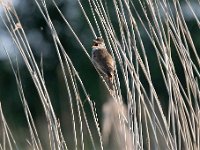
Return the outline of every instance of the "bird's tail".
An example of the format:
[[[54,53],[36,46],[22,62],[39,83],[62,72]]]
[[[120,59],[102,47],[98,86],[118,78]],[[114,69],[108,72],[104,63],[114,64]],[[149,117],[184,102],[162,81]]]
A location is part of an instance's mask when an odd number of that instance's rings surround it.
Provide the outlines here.
[[[114,88],[114,85],[113,78],[106,78],[106,82],[108,86],[110,89],[111,90],[115,89]]]

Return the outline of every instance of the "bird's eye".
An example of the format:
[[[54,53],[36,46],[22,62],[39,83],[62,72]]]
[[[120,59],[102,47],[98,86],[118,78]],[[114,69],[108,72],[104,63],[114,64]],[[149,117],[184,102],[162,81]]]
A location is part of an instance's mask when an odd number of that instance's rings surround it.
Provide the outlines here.
[[[93,44],[96,46],[98,46],[98,43]]]

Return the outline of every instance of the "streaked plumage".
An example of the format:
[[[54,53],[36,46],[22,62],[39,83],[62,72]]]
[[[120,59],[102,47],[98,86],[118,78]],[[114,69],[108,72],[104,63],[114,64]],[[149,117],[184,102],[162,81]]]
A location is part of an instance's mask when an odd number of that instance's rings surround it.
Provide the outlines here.
[[[95,38],[92,48],[92,58],[93,62],[96,67],[104,77],[105,78],[106,76],[106,81],[107,79],[109,81],[108,86],[109,84],[110,88],[112,88],[111,85],[113,81],[114,72],[115,64],[115,63],[112,57],[108,51],[107,50],[105,46],[104,40],[100,37],[99,36],[96,40]]]

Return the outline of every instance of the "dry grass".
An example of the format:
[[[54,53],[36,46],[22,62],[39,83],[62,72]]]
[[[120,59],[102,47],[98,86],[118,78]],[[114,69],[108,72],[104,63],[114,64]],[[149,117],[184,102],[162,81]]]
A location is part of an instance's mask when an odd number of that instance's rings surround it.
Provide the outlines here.
[[[53,40],[62,71],[65,88],[70,105],[74,149],[87,149],[85,143],[88,135],[93,149],[103,149],[107,147],[111,149],[177,149],[196,150],[200,149],[200,142],[199,103],[200,95],[199,84],[200,74],[199,70],[200,66],[200,60],[194,43],[184,17],[181,5],[178,0],[170,3],[166,1],[153,1],[149,0],[143,1],[139,0],[137,4],[127,0],[112,0],[113,9],[109,8],[102,0],[87,0],[94,18],[89,18],[80,0],[77,1],[88,24],[88,27],[95,38],[99,35],[103,37],[110,52],[116,61],[117,67],[115,74],[114,91],[110,91],[109,101],[103,107],[104,116],[102,133],[101,131],[97,114],[94,100],[91,100],[82,80],[68,55],[60,42],[56,29],[49,15],[48,9],[44,0],[35,0],[36,4],[49,27]],[[68,142],[64,137],[58,120],[55,114],[42,72],[37,63],[31,49],[25,33],[15,10],[11,3],[6,3],[6,1],[2,1],[1,6],[4,10],[4,15],[1,19],[4,23],[23,59],[31,76],[41,100],[47,122],[49,139],[48,142],[50,149],[68,149]],[[43,149],[42,142],[38,135],[38,130],[35,126],[35,122],[32,117],[23,89],[19,72],[15,67],[10,59],[16,79],[20,96],[28,124],[30,136],[27,137],[30,149]],[[153,48],[152,54],[159,66],[159,71],[163,79],[169,104],[168,105],[168,114],[164,115],[163,109],[160,103],[163,100],[158,95],[153,82],[150,68],[155,67],[148,63],[150,55],[147,54],[148,48],[145,44],[142,34],[146,34],[146,38],[151,41]],[[15,149],[17,145],[5,120],[2,110],[0,110],[2,129],[0,145],[0,149]],[[90,55],[67,19],[59,9],[56,3],[52,0],[52,3],[59,13],[65,23],[67,28],[72,32],[77,43],[84,52],[87,59],[91,60]],[[182,64],[178,67],[183,68],[185,81],[181,81],[177,72],[172,55],[172,49],[177,54],[177,58]],[[83,104],[84,98],[79,94],[82,90],[90,107],[90,114],[86,114]],[[198,26],[199,20],[189,0],[184,0],[192,11]],[[92,115],[94,121],[88,121],[87,116]],[[117,27],[113,25],[113,19],[110,18],[116,18]],[[126,94],[122,94],[121,87],[125,87]],[[147,81],[148,86],[144,86],[143,80]],[[109,16],[110,12],[114,12],[115,16]],[[127,99],[127,105],[124,104],[124,99]],[[91,129],[91,125],[95,127],[95,131]],[[196,3],[200,9],[199,2]],[[82,126],[86,126],[85,131]],[[94,24],[90,23],[93,19]],[[116,32],[119,28],[119,34]],[[193,59],[190,55],[194,55]]]

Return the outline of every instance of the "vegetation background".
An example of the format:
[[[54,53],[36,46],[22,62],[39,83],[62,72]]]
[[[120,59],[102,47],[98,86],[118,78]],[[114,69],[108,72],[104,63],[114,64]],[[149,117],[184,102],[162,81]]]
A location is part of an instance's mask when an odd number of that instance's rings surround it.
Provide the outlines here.
[[[20,76],[24,91],[24,94],[37,129],[44,149],[49,149],[48,135],[46,122],[46,118],[41,101],[36,88],[28,70],[7,29],[2,19],[0,22],[0,100],[4,115],[16,141],[17,145],[20,149],[28,149],[26,137],[29,137],[29,130],[26,117],[19,93],[18,85],[6,52],[7,51],[15,66],[19,67]],[[60,65],[51,31],[34,0],[13,0],[13,4],[26,35],[32,51],[37,63],[41,68],[45,82],[56,116],[59,120],[64,137],[67,141],[68,149],[74,149],[73,128],[69,99],[66,95],[66,89],[62,74],[62,69]],[[68,27],[52,2],[46,1],[48,11],[61,43],[72,62],[82,80],[91,100],[94,101],[100,127],[102,130],[102,113],[103,105],[108,101],[110,93],[99,75],[77,41],[74,35]],[[167,116],[169,111],[169,97],[162,74],[159,67],[158,59],[152,43],[146,32],[143,28],[139,18],[135,18],[137,23],[145,49],[153,84],[165,116]],[[78,3],[79,1],[71,0],[57,0],[56,4],[73,28],[78,37],[85,47],[90,55],[92,42],[95,37],[91,31]],[[200,32],[197,20],[200,18],[200,6],[199,1],[193,0],[189,0],[196,16],[192,13],[186,0],[178,0],[183,10],[184,19],[187,25],[199,57],[200,50]],[[178,59],[179,55],[176,50],[176,46],[171,44],[171,55],[177,75],[183,87],[187,87],[186,79],[184,73],[183,63]],[[114,10],[112,10],[114,1],[103,1],[107,6],[110,13],[112,25],[116,32],[116,37],[120,37],[120,32],[119,23],[116,17],[111,17],[116,15]],[[89,124],[94,119],[90,112],[90,105],[87,101],[84,92],[80,90],[80,93],[85,112],[87,115]],[[123,72],[119,72],[119,78],[121,82],[121,90],[124,103],[128,105],[127,90],[126,85],[122,82]],[[95,24],[88,1],[81,1],[83,7],[93,25]],[[143,11],[139,3],[146,3],[152,1],[133,1],[135,7],[142,18],[145,18]],[[146,90],[149,88],[149,84],[145,78],[145,74],[140,73],[140,81]],[[90,146],[90,139],[87,132],[84,142],[87,149],[92,149]],[[191,52],[191,59],[197,67],[197,71],[199,71],[199,65],[195,55]],[[2,18],[6,18],[5,14],[2,9],[6,7],[1,4],[0,13]],[[78,111],[76,108],[74,111],[76,121],[78,122]],[[97,129],[93,123],[90,130],[95,133]],[[169,4],[173,8],[175,2],[169,0]],[[199,78],[198,74],[196,78],[199,86]],[[98,141],[98,138],[94,136],[94,140]],[[94,28],[98,37],[97,29],[98,28]],[[148,27],[148,22],[143,21]],[[118,71],[120,65],[117,63]],[[82,130],[86,130],[85,125]],[[141,48],[138,52],[142,53]],[[65,77],[69,78],[68,73]],[[199,107],[199,98],[197,102]],[[101,30],[104,27],[100,26]],[[71,102],[76,104],[76,101]],[[199,124],[196,126],[199,128]],[[166,30],[166,35],[168,34]],[[199,94],[199,89],[197,93]]]

